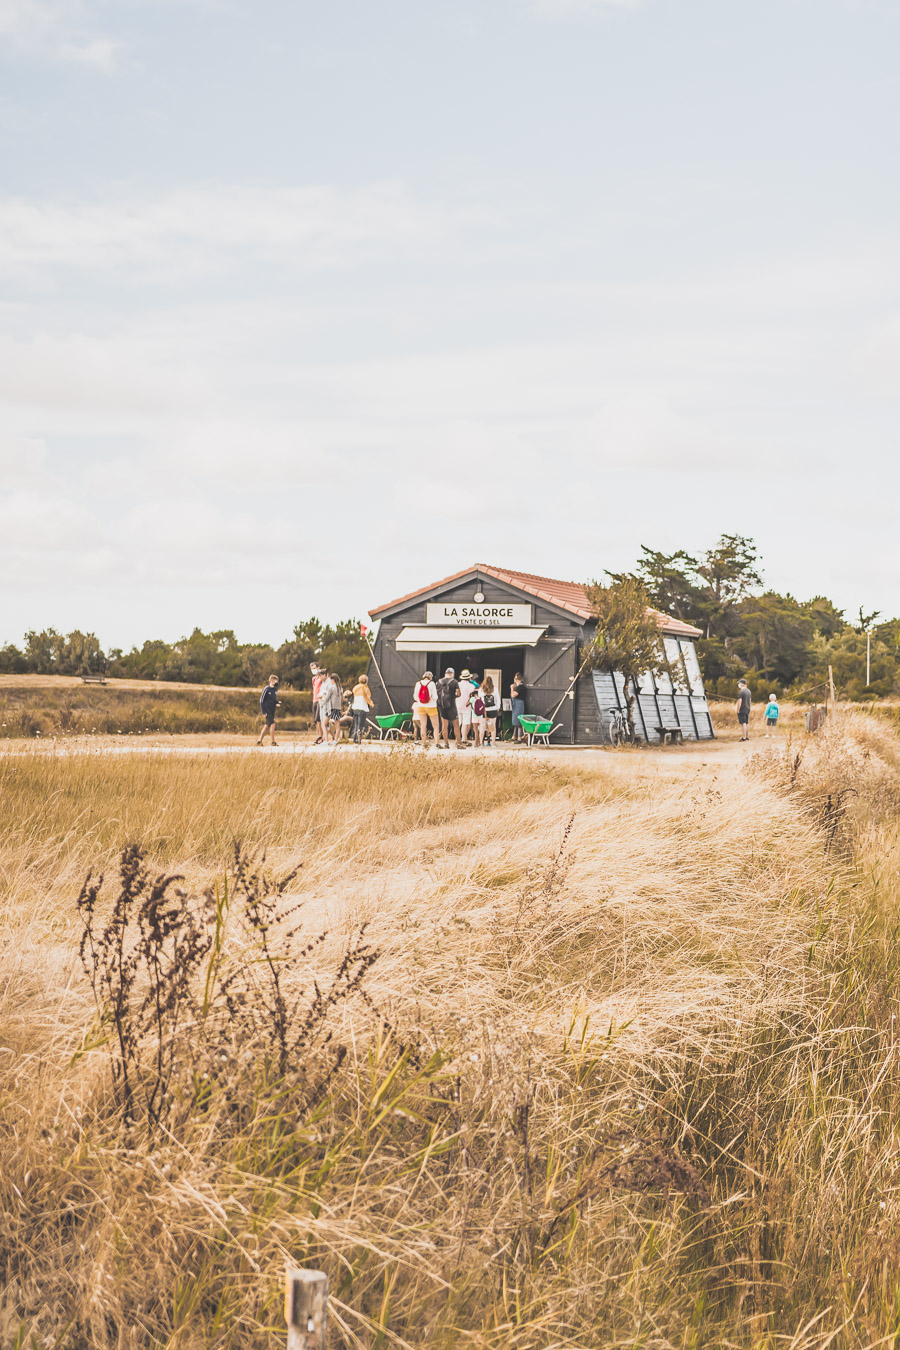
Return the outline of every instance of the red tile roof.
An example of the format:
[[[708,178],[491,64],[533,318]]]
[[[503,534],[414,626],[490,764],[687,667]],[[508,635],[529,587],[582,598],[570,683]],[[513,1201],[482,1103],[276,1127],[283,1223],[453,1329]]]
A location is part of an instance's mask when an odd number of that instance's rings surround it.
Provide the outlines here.
[[[371,617],[453,582],[474,572],[493,578],[584,619],[592,618],[592,614],[583,583],[553,579],[533,574],[514,571],[483,564],[476,564],[370,610]],[[701,635],[701,630],[675,618],[654,610],[663,631],[678,635],[696,637]]]

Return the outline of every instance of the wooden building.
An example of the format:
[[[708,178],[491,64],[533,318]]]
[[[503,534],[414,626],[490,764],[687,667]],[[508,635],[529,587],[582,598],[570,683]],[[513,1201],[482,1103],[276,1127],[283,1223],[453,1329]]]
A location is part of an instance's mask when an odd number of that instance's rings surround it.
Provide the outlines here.
[[[596,672],[579,673],[584,646],[592,640],[597,628],[582,584],[477,564],[369,611],[374,622],[373,652],[385,684],[370,661],[369,678],[378,713],[390,712],[386,689],[397,711],[411,708],[414,685],[427,668],[438,678],[450,667],[499,678],[505,700],[514,674],[522,673],[526,687],[526,713],[549,716],[562,700],[554,720],[562,725],[553,737],[553,744],[595,745],[609,742],[610,709],[624,706],[622,676]],[[638,736],[650,743],[659,741],[658,727],[679,728],[686,740],[711,739],[714,734],[694,643],[701,630],[660,613],[658,618],[672,677],[644,675],[634,709]]]

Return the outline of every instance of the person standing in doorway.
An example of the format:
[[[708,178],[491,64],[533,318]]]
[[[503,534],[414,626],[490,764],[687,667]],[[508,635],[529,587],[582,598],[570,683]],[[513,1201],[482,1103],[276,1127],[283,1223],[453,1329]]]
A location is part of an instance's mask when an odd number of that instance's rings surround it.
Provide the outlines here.
[[[273,747],[277,744],[275,737],[275,719],[277,703],[278,676],[273,674],[269,678],[268,684],[263,690],[260,697],[260,708],[265,720],[257,744],[262,745],[267,733],[270,734],[270,742]]]
[[[374,705],[366,674],[361,674],[358,683],[353,687],[351,710],[353,718],[352,731],[352,739],[355,744],[360,745],[364,734],[368,712]]]
[[[769,697],[769,701],[765,709],[766,732],[765,733],[766,738],[775,736],[777,729],[777,724],[780,713],[780,708],[776,696],[773,692]]]
[[[511,711],[511,721],[514,743],[521,743],[525,738],[520,719],[525,712],[525,686],[523,677],[521,673],[516,673],[510,687]]]
[[[462,746],[456,701],[461,690],[453,668],[448,667],[442,679],[438,681],[436,688],[438,713],[440,718],[440,726],[442,741],[438,742],[439,749],[443,743],[449,749],[450,743],[450,730],[453,729],[457,750]]]
[[[749,741],[749,726],[751,703],[751,693],[746,680],[742,678],[738,682],[738,700],[736,708],[738,722],[741,728],[741,741]]]

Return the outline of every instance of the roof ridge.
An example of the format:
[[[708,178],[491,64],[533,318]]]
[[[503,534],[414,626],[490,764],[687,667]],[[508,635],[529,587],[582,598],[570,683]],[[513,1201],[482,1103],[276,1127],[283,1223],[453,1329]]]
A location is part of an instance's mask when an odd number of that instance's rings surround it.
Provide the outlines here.
[[[472,574],[481,572],[518,589],[557,608],[584,619],[592,618],[592,611],[587,597],[586,583],[499,567],[493,564],[476,563],[369,611],[372,616],[412,600],[421,595]],[[650,606],[651,611],[670,626],[669,632],[700,636],[702,630]],[[565,588],[576,595],[560,594],[556,588]]]

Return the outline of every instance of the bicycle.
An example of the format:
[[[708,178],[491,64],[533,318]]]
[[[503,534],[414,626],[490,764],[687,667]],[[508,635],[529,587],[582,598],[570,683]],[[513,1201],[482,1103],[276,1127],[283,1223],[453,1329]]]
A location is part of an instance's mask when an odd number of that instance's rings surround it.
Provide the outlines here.
[[[624,714],[620,708],[611,708],[607,710],[610,717],[610,722],[608,730],[610,742],[613,747],[617,747],[621,744],[634,744],[636,739],[634,729],[630,727]]]

